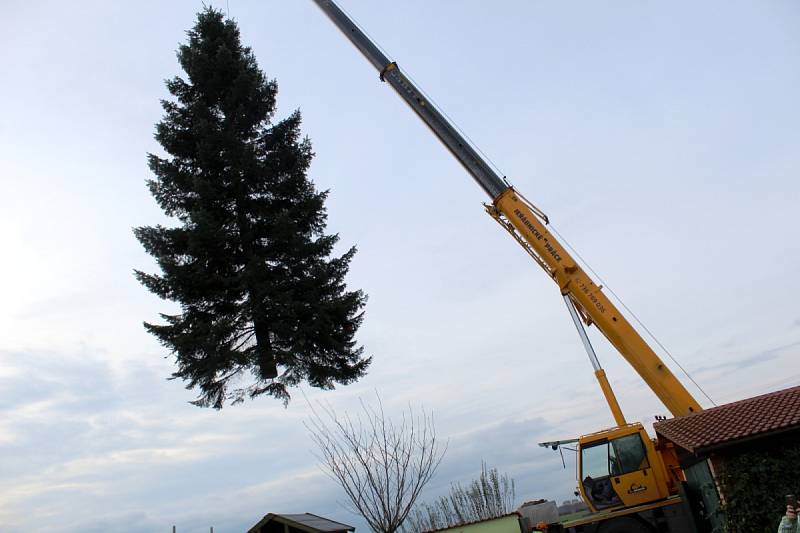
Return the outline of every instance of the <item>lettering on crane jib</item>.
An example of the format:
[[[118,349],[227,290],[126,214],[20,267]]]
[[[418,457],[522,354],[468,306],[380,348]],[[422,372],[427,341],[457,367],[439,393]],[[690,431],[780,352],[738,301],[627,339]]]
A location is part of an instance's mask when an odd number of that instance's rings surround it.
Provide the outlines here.
[[[542,234],[532,223],[523,212],[518,209],[515,209],[514,213],[538,241],[545,240],[545,248],[554,259],[558,262],[560,262],[562,258],[558,251]]]
[[[594,294],[600,290],[592,285],[591,287],[584,282],[578,279],[578,286],[581,292],[587,296],[595,307],[602,313],[605,313],[606,309],[604,305],[600,299]]]

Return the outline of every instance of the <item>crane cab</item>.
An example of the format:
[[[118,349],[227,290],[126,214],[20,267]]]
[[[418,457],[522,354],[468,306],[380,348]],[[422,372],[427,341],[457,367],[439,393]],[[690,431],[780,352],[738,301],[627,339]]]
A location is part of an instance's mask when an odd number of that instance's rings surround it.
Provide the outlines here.
[[[583,436],[578,442],[577,478],[581,496],[593,512],[603,511],[649,503],[667,498],[670,494],[665,466],[652,441],[640,423],[633,423]]]

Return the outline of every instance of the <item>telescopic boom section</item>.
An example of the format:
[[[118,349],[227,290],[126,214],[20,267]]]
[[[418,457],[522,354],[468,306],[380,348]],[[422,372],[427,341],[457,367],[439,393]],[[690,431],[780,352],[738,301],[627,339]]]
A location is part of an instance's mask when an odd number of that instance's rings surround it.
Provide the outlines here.
[[[548,218],[504,181],[408,78],[396,64],[388,58],[332,0],[313,0],[319,7],[362,53],[378,71],[381,80],[387,82],[418,115],[464,167],[491,199],[492,203],[486,206],[487,212],[511,234],[559,286],[562,294],[572,300],[587,325],[595,324],[598,328],[639,374],[674,416],[680,416],[703,410],[699,404],[677,379],[639,334],[565,249],[547,229]]]
[[[396,63],[390,61],[378,48],[332,0],[313,0],[333,22],[351,41],[380,73],[380,79],[390,85],[417,114],[450,151],[487,194],[493,199],[500,195],[508,186],[496,173],[410,80],[406,77]]]

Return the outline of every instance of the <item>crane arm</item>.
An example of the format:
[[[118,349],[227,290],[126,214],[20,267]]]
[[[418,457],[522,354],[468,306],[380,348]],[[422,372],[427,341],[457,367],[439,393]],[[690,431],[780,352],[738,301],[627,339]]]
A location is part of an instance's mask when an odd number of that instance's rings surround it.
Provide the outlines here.
[[[546,227],[547,219],[521,195],[510,186],[491,204],[486,206],[487,212],[511,234],[559,286],[561,293],[571,299],[587,324],[594,324],[642,378],[661,401],[674,416],[681,416],[703,410],[699,404],[605,294]]]
[[[680,416],[703,410],[698,403],[615,306],[558,241],[547,229],[548,218],[500,177],[471,145],[436,108],[394,62],[389,59],[332,0],[313,0],[318,6],[379,72],[380,79],[390,85],[423,121],[457,159],[490,198],[492,203],[486,205],[487,212],[511,234],[558,285],[562,294],[571,300],[587,324],[594,324],[629,363],[674,416]]]
[[[408,78],[396,64],[388,59],[380,50],[340,8],[331,0],[313,0],[317,5],[380,73],[380,79],[388,83],[422,120],[465,168],[483,190],[492,198],[499,196],[507,187],[502,178],[495,172],[450,123]]]

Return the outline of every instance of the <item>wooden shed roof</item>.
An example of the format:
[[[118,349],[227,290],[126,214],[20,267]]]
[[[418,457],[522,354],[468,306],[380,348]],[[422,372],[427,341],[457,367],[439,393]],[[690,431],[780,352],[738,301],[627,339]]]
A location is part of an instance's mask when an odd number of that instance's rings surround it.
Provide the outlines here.
[[[286,524],[309,533],[316,533],[320,532],[329,533],[338,532],[355,531],[355,527],[337,522],[310,513],[294,514],[281,514],[269,513],[263,517],[260,521],[249,529],[247,533],[255,533],[268,522],[275,521]]]

